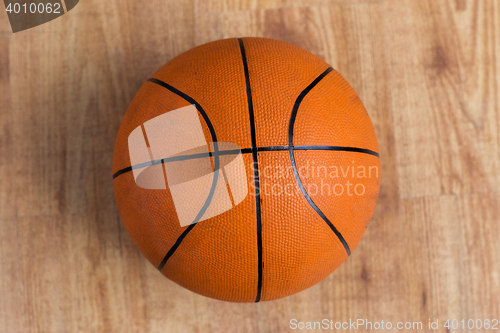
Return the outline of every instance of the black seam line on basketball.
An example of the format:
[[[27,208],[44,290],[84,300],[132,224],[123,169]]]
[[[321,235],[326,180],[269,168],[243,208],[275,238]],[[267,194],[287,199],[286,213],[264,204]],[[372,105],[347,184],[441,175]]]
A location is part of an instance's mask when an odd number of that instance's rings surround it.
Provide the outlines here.
[[[233,149],[231,150],[223,150],[222,152],[220,149],[216,155],[214,152],[207,152],[188,155],[182,155],[174,156],[162,159],[155,160],[137,164],[120,170],[113,175],[113,179],[122,174],[133,170],[147,167],[159,164],[164,164],[170,162],[182,161],[200,158],[211,157],[217,155],[221,156],[226,155],[236,155],[240,153],[240,149]]]
[[[211,135],[215,154],[214,159],[214,173],[212,185],[210,191],[204,204],[193,221],[185,231],[179,236],[174,245],[170,249],[165,256],[158,267],[158,270],[161,271],[168,260],[180,245],[183,240],[201,218],[208,208],[212,200],[214,195],[219,173],[219,151],[217,139],[214,128],[204,109],[194,99],[168,84],[160,80],[153,78],[146,80],[148,81],[157,84],[167,89],[176,94],[195,106],[204,119]]]
[[[329,73],[334,69],[329,67],[308,86],[302,91],[296,100],[293,107],[289,123],[288,138],[289,153],[294,174],[298,185],[305,198],[309,204],[327,224],[335,234],[340,241],[344,247],[349,256],[351,252],[349,247],[343,236],[326,216],[313,201],[305,189],[298,173],[294,156],[293,137],[293,132],[297,113],[301,103],[307,94]]]
[[[367,154],[379,157],[379,153],[369,149],[353,147],[338,146],[316,145],[298,145],[296,146],[292,146],[293,150],[311,150],[334,151],[338,151],[355,152]],[[270,146],[266,147],[257,147],[257,151],[286,151],[290,150],[290,146]],[[246,153],[243,151],[249,148],[247,148],[241,150],[242,153]]]
[[[216,155],[212,152],[205,152],[207,153],[202,153],[187,155],[181,155],[142,163],[127,167],[116,172],[113,176],[114,179],[122,174],[129,172],[133,170],[142,168],[162,163],[188,160],[207,157]],[[371,155],[379,157],[379,153],[369,149],[353,147],[333,146],[309,145],[301,145],[299,146],[293,146],[293,150],[313,150],[336,151],[357,152]],[[244,149],[221,150],[218,151],[219,156],[228,155],[247,154],[252,153],[252,148],[242,148]],[[290,146],[268,146],[266,147],[257,147],[257,151],[288,151]]]
[[[238,38],[243,63],[246,87],[247,101],[248,105],[251,135],[251,140],[254,175],[256,207],[257,238],[258,258],[258,278],[257,293],[255,302],[259,302],[261,297],[263,270],[262,243],[261,207],[260,196],[259,181],[258,162],[256,136],[255,122],[252,97],[248,66],[245,48],[242,39]]]
[[[296,146],[292,146],[293,150],[316,150],[337,151],[354,152],[367,154],[379,157],[379,153],[369,149],[353,147],[337,146],[331,146],[311,145],[313,146],[305,145],[300,145]],[[291,148],[287,147],[287,151]]]

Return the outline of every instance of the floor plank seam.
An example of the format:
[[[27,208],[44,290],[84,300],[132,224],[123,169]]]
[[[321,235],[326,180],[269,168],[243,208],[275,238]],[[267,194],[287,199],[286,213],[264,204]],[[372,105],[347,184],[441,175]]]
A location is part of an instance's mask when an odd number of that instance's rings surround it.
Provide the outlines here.
[[[89,214],[93,214],[106,213],[114,212],[118,213],[118,209],[115,205],[115,207],[97,210],[89,210],[81,212],[56,213],[35,214],[31,215],[17,215],[16,213],[16,218],[39,218],[48,217],[69,216],[81,216]]]
[[[500,191],[487,191],[485,192],[474,192],[458,193],[436,194],[431,195],[411,196],[399,196],[399,200],[409,200],[413,199],[432,198],[453,197],[464,197],[468,196],[485,195],[500,195]]]
[[[398,221],[400,228],[400,242],[402,254],[401,261],[405,281],[404,285],[404,289],[406,300],[406,314],[407,318],[411,318],[411,313],[408,284],[406,283],[408,280],[408,275],[405,268],[406,248],[406,244],[404,234],[404,225],[402,217],[399,178],[400,180],[399,169],[397,163],[398,159],[397,158],[398,154],[395,139],[395,122],[392,101],[392,96],[390,88],[391,80],[391,73],[389,63],[389,56],[386,30],[384,6],[381,10],[382,22],[382,34],[384,55],[385,69],[387,84],[386,86],[388,91],[387,93],[389,101],[388,106],[391,115],[392,133],[392,147],[394,154],[394,167],[396,175],[395,174],[397,185],[396,190],[398,194],[397,210],[398,212]],[[383,0],[380,0],[379,4],[383,4]]]
[[[365,2],[349,3],[340,3],[328,4],[314,5],[292,6],[286,6],[266,8],[244,9],[227,10],[205,11],[195,11],[195,16],[206,14],[212,14],[231,13],[263,11],[281,10],[292,9],[299,9],[316,8],[341,7],[357,6],[366,5],[379,5],[383,4],[383,0],[379,0],[378,2],[369,1]]]

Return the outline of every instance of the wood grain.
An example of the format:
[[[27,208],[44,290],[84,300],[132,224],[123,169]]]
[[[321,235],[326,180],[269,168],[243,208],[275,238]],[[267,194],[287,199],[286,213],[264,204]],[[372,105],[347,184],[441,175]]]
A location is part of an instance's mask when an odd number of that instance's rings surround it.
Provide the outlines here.
[[[451,195],[425,198],[403,199],[401,203],[401,214],[403,225],[408,290],[409,294],[409,307],[412,320],[418,320],[425,323],[429,318],[438,319],[444,324],[447,320],[475,319],[498,318],[499,304],[495,299],[500,290],[496,277],[500,274],[499,256],[500,246],[498,242],[500,231],[497,223],[492,223],[499,215],[500,194],[473,194],[459,196]]]
[[[480,193],[496,191],[500,188],[500,180],[498,171],[500,167],[499,122],[498,112],[500,101],[499,67],[500,35],[492,32],[500,30],[500,4],[495,1],[471,1],[459,6],[454,1],[406,1],[404,5],[399,1],[388,1],[384,3],[386,15],[392,19],[387,22],[386,31],[398,31],[402,33],[387,33],[387,49],[396,51],[388,55],[391,95],[391,104],[396,125],[395,138],[397,149],[400,192],[403,197],[413,197],[457,193]]]
[[[462,217],[462,225],[464,237],[464,260],[468,267],[461,272],[467,281],[467,309],[470,318],[494,318],[500,311],[500,304],[495,301],[500,293],[500,284],[498,283],[500,274],[500,228],[498,224],[492,221],[497,221],[500,214],[500,194],[477,194],[475,195],[465,195],[458,198],[459,211]]]
[[[17,224],[15,208],[14,180],[13,176],[14,168],[14,161],[12,151],[12,112],[10,100],[11,96],[9,69],[10,62],[9,53],[9,37],[0,37],[0,92],[0,146],[0,258],[0,293],[1,297],[0,306],[0,328],[13,333],[21,324],[21,318],[22,312],[19,285],[19,261],[17,235]]]
[[[86,0],[62,18],[13,35],[3,13],[0,20],[0,332],[290,332],[290,320],[307,321],[363,319],[390,322],[422,321],[425,329],[429,319],[475,319],[498,318],[500,311],[500,230],[498,223],[500,200],[500,113],[500,4],[495,0],[401,0],[369,1],[361,0],[179,1]],[[196,45],[226,37],[257,36],[280,39],[305,48],[331,64],[354,87],[369,112],[379,140],[382,167],[379,203],[363,240],[344,265],[319,284],[284,299],[256,304],[233,304],[209,299],[195,294],[164,278],[140,253],[125,230],[116,207],[110,175],[114,141],[123,113],[140,86],[156,69],[174,57]],[[442,326],[435,332],[447,332]]]
[[[124,289],[124,284],[115,282],[128,279],[126,265],[137,264],[137,260],[121,260],[122,256],[127,255],[127,249],[135,250],[131,247],[126,247],[122,240],[122,229],[116,212],[97,213],[19,218],[19,249],[21,260],[21,277],[23,302],[28,305],[23,316],[23,326],[34,331],[39,327],[48,332],[77,332],[81,331],[94,332],[111,332],[134,328],[131,322],[140,318],[130,315],[140,303],[131,302],[126,299],[137,294]]]
[[[459,212],[457,198],[453,196],[442,196],[435,198],[404,199],[401,203],[401,211],[402,221],[409,221],[403,224],[408,291],[409,295],[409,309],[413,320],[427,322],[429,318],[444,320],[451,318],[468,318],[467,307],[467,282],[462,272],[467,270],[466,263],[463,259],[465,254],[463,230],[460,221],[462,217]],[[441,223],[433,223],[437,220]]]
[[[9,68],[10,64],[9,49],[9,37],[0,37],[0,155],[0,276],[0,328],[7,332],[14,332],[21,327],[22,307],[19,284],[19,263],[17,229],[17,221],[15,217],[15,203],[14,168],[12,132],[12,120],[11,97]]]
[[[15,217],[15,196],[13,193],[14,189],[13,176],[14,159],[13,154],[13,137],[12,128],[13,122],[12,115],[11,98],[10,75],[9,70],[10,66],[9,45],[9,37],[0,37],[0,91],[2,92],[0,95],[0,178],[2,182],[2,188],[0,192],[0,219]]]
[[[11,29],[8,17],[7,12],[2,10],[2,11],[0,14],[0,34],[5,35],[10,34],[12,31],[12,29]]]
[[[355,4],[374,3],[381,2],[378,0],[221,0],[194,0],[196,13],[213,12],[222,12],[247,10],[268,9],[311,6],[330,5],[344,5]]]

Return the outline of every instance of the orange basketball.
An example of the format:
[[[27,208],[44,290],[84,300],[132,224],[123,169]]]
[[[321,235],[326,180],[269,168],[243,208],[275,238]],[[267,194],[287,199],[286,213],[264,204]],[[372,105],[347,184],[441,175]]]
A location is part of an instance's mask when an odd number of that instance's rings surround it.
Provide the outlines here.
[[[324,61],[299,47],[275,40],[259,38],[242,38],[221,40],[196,47],[178,56],[159,69],[141,88],[129,106],[118,133],[113,158],[113,180],[116,199],[122,219],[133,240],[149,261],[171,280],[196,293],[225,301],[248,302],[268,301],[294,294],[319,282],[336,269],[356,247],[367,227],[376,203],[379,187],[379,155],[375,132],[362,102],[348,83]]]

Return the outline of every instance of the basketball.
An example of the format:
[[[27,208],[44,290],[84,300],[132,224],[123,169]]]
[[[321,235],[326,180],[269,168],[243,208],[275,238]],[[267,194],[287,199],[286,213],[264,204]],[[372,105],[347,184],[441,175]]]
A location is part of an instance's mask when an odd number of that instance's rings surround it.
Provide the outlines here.
[[[251,302],[268,301],[292,295],[321,281],[341,265],[355,249],[367,228],[376,204],[380,180],[380,163],[376,135],[368,114],[354,90],[340,74],[321,59],[301,48],[281,41],[261,38],[236,38],[216,41],[196,47],[172,59],[149,78],[136,94],[124,116],[115,143],[112,168],[115,197],[124,224],[133,241],[144,255],[164,276],[195,293],[221,300],[235,302]]]

